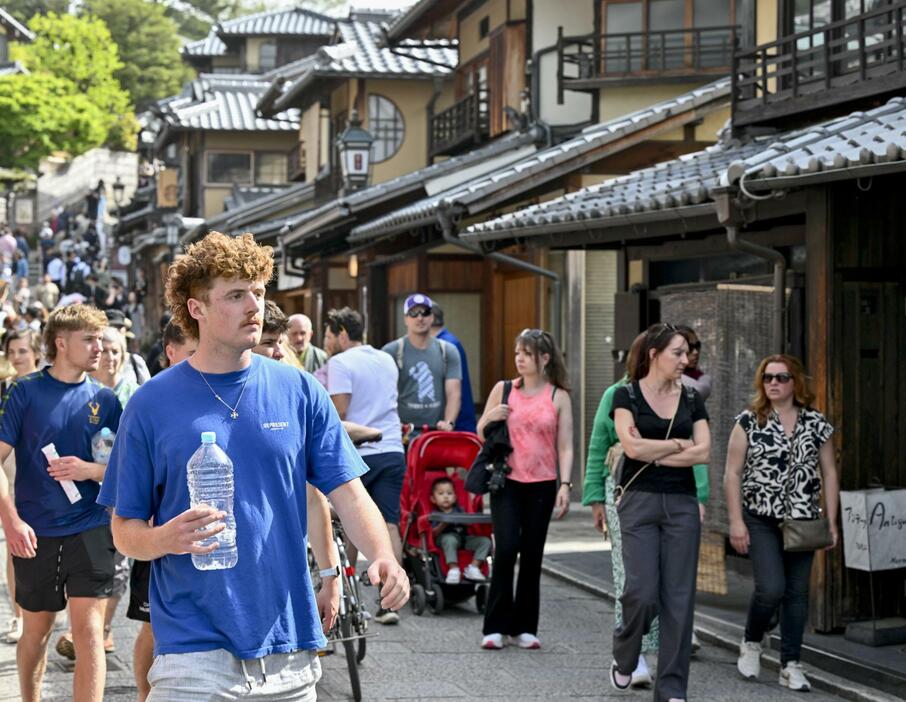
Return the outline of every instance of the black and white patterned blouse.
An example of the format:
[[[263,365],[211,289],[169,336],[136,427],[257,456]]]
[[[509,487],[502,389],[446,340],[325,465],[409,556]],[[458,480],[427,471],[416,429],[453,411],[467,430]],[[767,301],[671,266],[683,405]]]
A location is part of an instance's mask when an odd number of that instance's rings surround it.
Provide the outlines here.
[[[819,450],[833,433],[833,427],[820,412],[809,408],[800,408],[798,420],[791,440],[785,433],[778,414],[772,411],[763,427],[759,426],[755,412],[747,409],[735,419],[746,433],[748,445],[742,477],[743,508],[755,514],[780,519],[814,519],[820,517],[820,477]]]

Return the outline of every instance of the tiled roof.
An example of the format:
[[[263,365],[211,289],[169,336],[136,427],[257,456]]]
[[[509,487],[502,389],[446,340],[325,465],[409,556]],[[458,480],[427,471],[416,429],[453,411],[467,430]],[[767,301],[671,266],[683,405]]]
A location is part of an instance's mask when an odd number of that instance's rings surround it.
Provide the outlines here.
[[[896,171],[906,171],[906,99],[897,96],[884,105],[866,112],[857,112],[816,125],[782,134],[755,139],[745,144],[719,144],[707,149],[530,207],[467,228],[462,236],[467,240],[490,240],[571,230],[600,228],[639,221],[661,214],[668,216],[684,207],[703,205],[713,208],[713,193],[737,183],[745,173],[743,186],[750,192],[802,186],[839,179],[850,179]]]
[[[17,40],[30,42],[35,39],[35,35],[26,27],[17,20],[6,10],[0,7],[0,25],[2,25],[12,32],[12,37]]]
[[[489,221],[475,224],[467,228],[461,236],[466,240],[489,240],[569,228],[576,229],[595,225],[604,226],[607,220],[618,219],[622,224],[628,217],[646,212],[706,204],[710,205],[712,192],[718,187],[718,177],[732,162],[754,156],[766,146],[763,140],[745,145],[727,146],[722,144],[613,179],[540,204],[519,210]]]
[[[704,114],[728,106],[730,94],[730,78],[725,78],[635,112],[585,129],[577,136],[558,145],[541,150],[513,164],[392,212],[353,229],[349,240],[356,243],[433,222],[441,203],[472,215],[506,199],[589,164],[619,150],[620,140],[685,113],[691,122]],[[608,151],[610,144],[617,148]]]
[[[381,45],[381,26],[375,23],[352,20],[342,20],[337,23],[342,43],[322,47],[318,52],[316,61],[285,87],[283,95],[274,102],[275,109],[285,109],[299,93],[321,77],[382,77],[394,79],[443,77],[452,75],[458,61],[458,51],[456,41],[435,41],[428,45],[406,40],[392,49]]]
[[[334,31],[334,19],[322,14],[298,7],[279,10],[273,10],[249,15],[222,22],[215,26],[214,31],[220,36],[283,35],[306,36],[331,36]]]
[[[333,200],[289,222],[287,226],[288,233],[284,240],[285,245],[316,235],[321,231],[320,227],[336,223],[370,207],[413,192],[423,192],[424,182],[498,156],[508,151],[521,148],[536,141],[539,135],[533,131],[508,134],[484,146],[416,171],[411,172]]]
[[[399,14],[389,25],[387,29],[387,36],[392,40],[398,39],[406,34],[407,29],[437,2],[437,0],[419,0],[407,9]]]
[[[182,49],[182,53],[187,56],[194,57],[211,57],[222,56],[227,53],[227,46],[213,30],[203,39],[191,42],[185,44]]]
[[[794,177],[803,182],[808,178],[827,180],[838,174],[843,177],[855,177],[847,170],[890,164],[906,164],[906,97],[895,97],[885,104],[865,112],[857,112],[807,128],[773,138],[762,152],[747,159],[734,170],[746,173],[745,181],[757,189],[766,188],[770,180]]]
[[[267,88],[268,83],[251,76],[220,74],[203,74],[187,85],[180,96],[168,98],[158,103],[158,108],[167,127],[188,130],[255,131],[298,131],[300,116],[298,110],[290,110],[276,114],[271,119],[264,119],[257,114],[255,107],[260,97]]]

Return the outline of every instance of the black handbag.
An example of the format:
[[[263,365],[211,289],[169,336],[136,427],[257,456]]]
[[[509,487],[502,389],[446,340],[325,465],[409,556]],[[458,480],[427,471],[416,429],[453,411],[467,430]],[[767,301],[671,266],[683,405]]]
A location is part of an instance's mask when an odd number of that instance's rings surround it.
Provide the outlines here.
[[[505,476],[510,472],[510,468],[507,464],[506,460],[512,452],[506,421],[496,421],[488,424],[484,430],[485,440],[480,451],[467,474],[464,483],[465,489],[469,492],[480,495],[490,492],[494,494],[500,491],[505,483]],[[512,387],[512,381],[505,381],[501,404],[507,403]]]

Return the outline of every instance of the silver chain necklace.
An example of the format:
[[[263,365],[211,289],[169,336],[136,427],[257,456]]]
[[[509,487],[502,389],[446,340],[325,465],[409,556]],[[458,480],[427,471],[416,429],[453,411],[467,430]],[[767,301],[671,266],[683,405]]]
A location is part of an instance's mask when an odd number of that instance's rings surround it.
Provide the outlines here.
[[[234,420],[238,419],[239,415],[237,409],[243,395],[251,373],[251,368],[244,382],[235,406],[231,407],[213,388],[200,370],[196,369],[201,378],[211,391],[215,398],[228,409],[230,410],[230,418]]]

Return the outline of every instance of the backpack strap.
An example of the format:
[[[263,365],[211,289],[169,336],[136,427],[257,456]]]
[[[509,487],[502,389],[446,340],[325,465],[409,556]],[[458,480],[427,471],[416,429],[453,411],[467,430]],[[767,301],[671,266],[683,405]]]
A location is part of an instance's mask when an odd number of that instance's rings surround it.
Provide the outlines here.
[[[626,386],[629,395],[631,406],[631,410],[634,420],[637,425],[641,406],[640,398],[639,397],[635,390],[635,381],[630,381]]]
[[[133,370],[136,380],[136,384],[139,385],[142,383],[141,377],[139,373],[139,369],[137,363],[134,353],[130,353],[130,359]]]
[[[510,393],[512,389],[513,383],[511,380],[505,380],[504,383],[503,393],[502,397],[501,404],[507,404]]]

